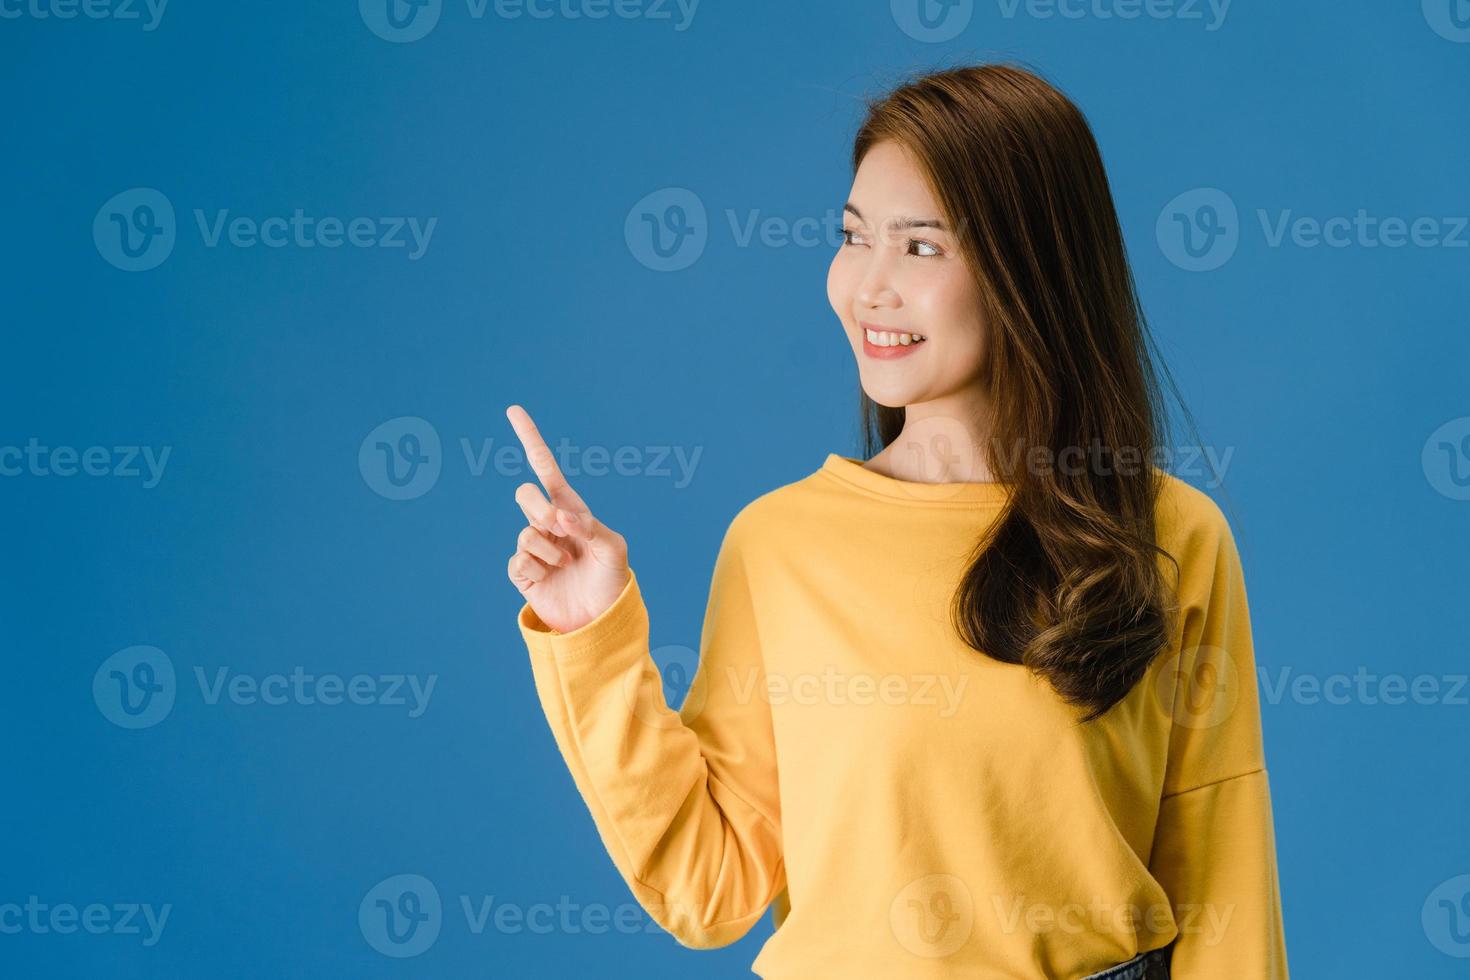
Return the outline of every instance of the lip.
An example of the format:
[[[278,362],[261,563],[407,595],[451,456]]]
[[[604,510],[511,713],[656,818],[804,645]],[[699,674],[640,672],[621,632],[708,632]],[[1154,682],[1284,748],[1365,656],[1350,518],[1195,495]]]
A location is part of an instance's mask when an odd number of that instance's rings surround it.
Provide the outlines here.
[[[912,331],[899,331],[881,327],[877,325],[864,323],[860,321],[859,326],[862,337],[863,352],[867,356],[877,359],[893,359],[905,357],[914,353],[929,341],[927,340],[914,344],[882,347],[873,344],[866,338],[867,331],[884,332],[896,333]]]

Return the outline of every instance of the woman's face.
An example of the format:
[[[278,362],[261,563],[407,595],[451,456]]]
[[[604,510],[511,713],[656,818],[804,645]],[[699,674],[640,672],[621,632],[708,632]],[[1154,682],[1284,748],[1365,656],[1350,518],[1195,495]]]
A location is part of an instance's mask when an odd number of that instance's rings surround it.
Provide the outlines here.
[[[857,358],[861,384],[870,399],[886,407],[904,407],[941,398],[973,385],[984,367],[985,339],[977,283],[958,249],[958,238],[946,224],[914,158],[896,142],[886,141],[873,145],[858,168],[844,213],[843,240],[829,268],[828,296]]]

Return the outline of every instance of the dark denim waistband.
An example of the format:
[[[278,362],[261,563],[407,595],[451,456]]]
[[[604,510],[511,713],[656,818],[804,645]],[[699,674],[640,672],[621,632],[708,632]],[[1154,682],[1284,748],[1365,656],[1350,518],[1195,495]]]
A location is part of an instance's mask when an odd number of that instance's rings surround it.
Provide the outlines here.
[[[1125,962],[1082,978],[1082,980],[1171,980],[1171,963],[1173,942],[1164,947],[1143,953]]]

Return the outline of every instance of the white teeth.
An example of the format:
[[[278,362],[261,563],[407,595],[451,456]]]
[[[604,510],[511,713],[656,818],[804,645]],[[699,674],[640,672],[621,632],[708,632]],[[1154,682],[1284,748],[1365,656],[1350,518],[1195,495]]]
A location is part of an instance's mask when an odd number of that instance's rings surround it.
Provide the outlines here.
[[[876,346],[886,347],[891,346],[906,346],[925,340],[924,335],[883,331],[875,331],[870,329],[865,331],[868,342]]]

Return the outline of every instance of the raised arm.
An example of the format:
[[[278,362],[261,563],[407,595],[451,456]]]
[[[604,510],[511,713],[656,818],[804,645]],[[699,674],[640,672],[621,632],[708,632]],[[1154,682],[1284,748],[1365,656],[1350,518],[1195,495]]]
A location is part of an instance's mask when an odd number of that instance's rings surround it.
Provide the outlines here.
[[[513,405],[508,414],[552,500],[547,501],[531,483],[518,488],[516,497],[529,519],[507,571],[526,600],[517,621],[530,655],[535,688],[554,737],[605,846],[640,905],[681,943],[691,947],[715,947],[734,942],[746,933],[785,886],[774,740],[743,544],[745,522],[739,514],[722,540],[711,584],[700,643],[700,659],[690,690],[678,712],[667,704],[659,671],[649,652],[649,618],[622,537],[601,524],[569,487],[525,412]]]

